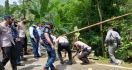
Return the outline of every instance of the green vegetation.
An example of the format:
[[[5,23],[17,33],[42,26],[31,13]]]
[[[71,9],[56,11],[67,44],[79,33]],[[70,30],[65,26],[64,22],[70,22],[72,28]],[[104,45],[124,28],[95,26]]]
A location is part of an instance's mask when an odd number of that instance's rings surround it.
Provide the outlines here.
[[[0,6],[0,17],[2,18],[3,15],[6,14],[12,15],[15,19],[19,20],[22,17],[26,18],[26,19],[28,22],[27,26],[29,26],[34,23],[37,22],[44,22],[48,21],[53,22],[53,23],[55,27],[53,31],[54,34],[57,35],[61,35],[65,33],[67,33],[71,31],[76,30],[85,26],[91,25],[97,22],[99,22],[106,19],[124,14],[130,12],[132,12],[132,0],[20,0],[20,5],[17,5],[14,1],[14,4],[10,5],[9,4],[9,0],[6,0],[5,2],[5,6]],[[104,39],[107,31],[107,27],[110,25],[111,25],[118,30],[122,38],[122,46],[118,49],[116,53],[118,58],[119,58],[126,61],[132,61],[132,41],[130,41],[130,38],[132,35],[129,34],[129,31],[132,30],[132,15],[129,16],[125,17],[124,17],[120,19],[105,23],[105,24],[98,26],[92,27],[94,28],[84,30],[74,35],[75,34],[70,35],[69,38],[71,41],[75,41],[75,38],[79,36],[79,40],[80,40],[86,43],[91,46],[92,46],[93,50],[95,50],[95,55],[98,56],[103,56],[105,57],[107,53],[104,46],[103,45]]]

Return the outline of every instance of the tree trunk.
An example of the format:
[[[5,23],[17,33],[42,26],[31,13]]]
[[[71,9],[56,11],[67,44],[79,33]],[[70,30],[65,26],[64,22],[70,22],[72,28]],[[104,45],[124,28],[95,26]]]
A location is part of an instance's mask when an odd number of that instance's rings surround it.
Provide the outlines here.
[[[103,27],[101,23],[100,28],[101,38],[101,44],[103,56],[106,57],[105,49],[103,39]],[[100,20],[100,23],[102,20],[102,16],[100,6],[99,1],[97,0],[97,7]]]
[[[5,15],[10,15],[9,12],[9,0],[5,0]]]
[[[26,19],[26,15],[25,4],[25,0],[23,0],[23,18]]]

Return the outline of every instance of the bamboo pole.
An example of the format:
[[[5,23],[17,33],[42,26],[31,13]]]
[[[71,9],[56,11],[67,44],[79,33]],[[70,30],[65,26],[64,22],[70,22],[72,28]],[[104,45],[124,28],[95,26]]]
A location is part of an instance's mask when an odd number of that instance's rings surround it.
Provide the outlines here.
[[[92,27],[103,24],[107,22],[115,20],[123,17],[128,16],[132,14],[132,12],[125,14],[120,16],[114,17],[103,21],[96,23],[95,24],[84,27],[75,31],[70,32],[66,34],[63,35],[67,35],[80,31],[91,28]]]

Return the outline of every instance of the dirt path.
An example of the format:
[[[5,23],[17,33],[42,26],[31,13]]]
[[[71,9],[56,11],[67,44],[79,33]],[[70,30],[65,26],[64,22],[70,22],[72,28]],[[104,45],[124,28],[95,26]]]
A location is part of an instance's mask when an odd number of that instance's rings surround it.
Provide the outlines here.
[[[67,64],[62,65],[58,62],[60,61],[57,61],[54,63],[56,67],[57,66],[59,70],[132,70],[132,68],[128,68],[120,66],[114,65],[99,64],[97,63],[87,65],[83,65],[79,64],[82,62],[77,59],[76,60],[77,63],[72,65],[65,65]],[[22,62],[26,65],[24,66],[18,66],[18,70],[42,70],[44,62],[45,63],[47,59],[47,57],[43,57],[39,58],[36,62],[33,58],[33,55],[28,55],[27,57],[26,55],[27,61]],[[11,70],[10,63],[9,63],[5,66],[6,70]]]

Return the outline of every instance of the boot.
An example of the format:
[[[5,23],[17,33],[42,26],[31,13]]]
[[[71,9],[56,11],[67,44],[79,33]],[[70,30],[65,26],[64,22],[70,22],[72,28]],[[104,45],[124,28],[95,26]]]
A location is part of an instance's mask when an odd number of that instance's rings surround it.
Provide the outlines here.
[[[58,70],[58,68],[56,67],[54,67],[53,70]]]
[[[43,70],[49,70],[47,68],[43,68]]]

